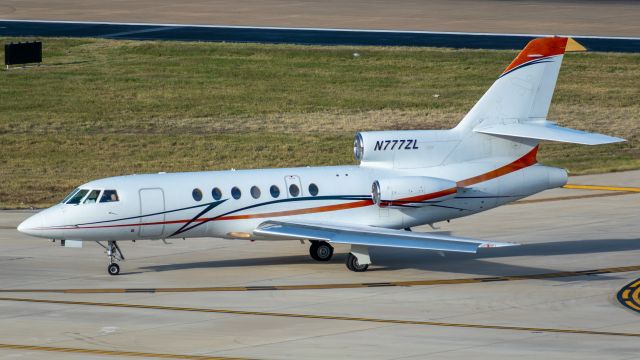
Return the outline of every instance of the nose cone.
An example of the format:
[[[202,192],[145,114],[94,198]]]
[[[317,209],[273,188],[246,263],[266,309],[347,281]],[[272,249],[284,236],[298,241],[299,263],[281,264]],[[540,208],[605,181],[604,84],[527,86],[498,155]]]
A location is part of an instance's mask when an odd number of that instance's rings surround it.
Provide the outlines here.
[[[33,215],[22,222],[21,222],[17,228],[18,231],[25,234],[33,236],[40,236],[43,234],[39,234],[41,227],[42,229],[43,223],[42,218],[43,218],[41,213],[36,213],[38,214]]]

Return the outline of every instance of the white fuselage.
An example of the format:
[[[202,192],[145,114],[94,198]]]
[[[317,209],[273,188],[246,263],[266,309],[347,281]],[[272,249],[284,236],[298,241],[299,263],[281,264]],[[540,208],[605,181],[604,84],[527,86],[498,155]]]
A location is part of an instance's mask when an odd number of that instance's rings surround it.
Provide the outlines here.
[[[566,171],[535,164],[535,153],[532,161],[512,160],[497,158],[416,169],[391,169],[357,166],[316,167],[133,175],[102,179],[83,184],[79,189],[98,190],[116,189],[120,201],[102,203],[58,204],[37,214],[22,224],[20,230],[35,236],[57,239],[97,241],[205,237],[256,239],[252,232],[261,222],[274,219],[281,220],[295,219],[401,229],[465,216],[499,206],[550,188],[561,186],[566,182]],[[458,184],[455,196],[418,207],[380,207],[371,200],[371,186],[374,181],[387,178],[401,178],[405,176],[420,176],[451,180]],[[273,197],[269,189],[275,185],[280,191],[279,197]],[[211,191],[217,187],[222,195],[219,200],[215,200]],[[236,200],[230,193],[236,186],[242,195]],[[194,189],[199,189],[203,199],[198,200],[193,197]],[[293,184],[301,191],[296,197],[290,190]],[[317,187],[317,195],[310,192],[311,183]],[[260,194],[256,199],[257,192],[251,187],[258,187]]]

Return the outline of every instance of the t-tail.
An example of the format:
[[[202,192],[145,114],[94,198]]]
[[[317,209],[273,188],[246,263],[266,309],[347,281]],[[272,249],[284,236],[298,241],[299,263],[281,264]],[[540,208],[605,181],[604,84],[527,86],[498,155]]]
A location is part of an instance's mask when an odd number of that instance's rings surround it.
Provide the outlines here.
[[[454,156],[458,162],[465,154],[476,154],[480,157],[485,156],[488,150],[492,156],[502,156],[517,158],[534,150],[541,140],[555,141],[588,145],[595,145],[619,142],[624,139],[557,126],[554,122],[548,120],[547,116],[561,65],[565,52],[582,51],[587,50],[572,38],[564,37],[546,37],[533,39],[526,46],[503,72],[490,88],[453,130],[459,133],[462,139],[459,149]]]

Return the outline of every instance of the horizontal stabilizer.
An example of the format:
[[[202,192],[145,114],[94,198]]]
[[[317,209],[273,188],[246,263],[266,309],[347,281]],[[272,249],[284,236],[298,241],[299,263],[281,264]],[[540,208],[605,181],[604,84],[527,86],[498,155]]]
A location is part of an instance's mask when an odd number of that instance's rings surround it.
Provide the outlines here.
[[[293,222],[266,221],[253,231],[253,234],[264,238],[285,239],[316,240],[340,244],[389,247],[470,253],[474,253],[480,248],[512,246],[517,244],[505,243],[457,237],[432,233],[412,232],[366,226],[357,226],[337,224],[321,223]]]
[[[474,132],[500,136],[525,138],[543,140],[563,142],[590,145],[596,145],[620,142],[627,140],[596,133],[591,133],[558,126],[554,123],[549,121],[531,121],[533,122],[502,124],[497,124],[484,127],[475,128]]]

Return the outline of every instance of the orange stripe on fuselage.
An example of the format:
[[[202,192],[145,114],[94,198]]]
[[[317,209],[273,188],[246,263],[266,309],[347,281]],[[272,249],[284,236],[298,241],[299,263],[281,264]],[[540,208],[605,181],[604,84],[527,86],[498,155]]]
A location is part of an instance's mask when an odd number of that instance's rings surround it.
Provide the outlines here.
[[[296,215],[316,213],[350,209],[372,205],[374,201],[370,200],[362,200],[343,204],[330,205],[311,208],[300,209],[267,213],[256,214],[223,216],[214,220],[232,220],[247,219],[271,217],[275,217]]]
[[[529,152],[517,160],[509,164],[492,171],[464,180],[457,182],[457,187],[464,187],[468,186],[493,179],[527,167],[533,165],[537,163],[537,155],[538,145]]]
[[[412,197],[405,198],[389,201],[381,202],[382,205],[386,206],[390,206],[396,204],[402,204],[419,202],[433,199],[457,193],[457,188],[453,188],[447,189],[436,192],[421,195]]]

